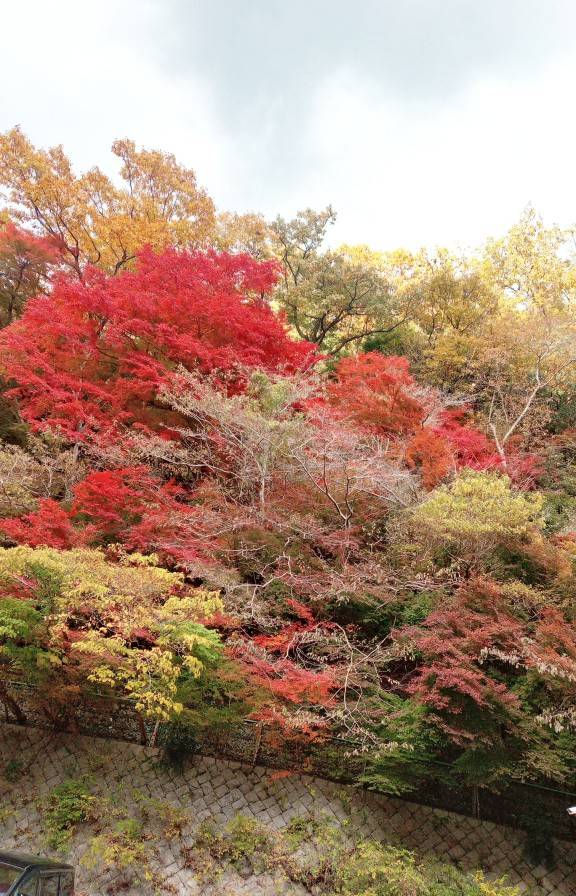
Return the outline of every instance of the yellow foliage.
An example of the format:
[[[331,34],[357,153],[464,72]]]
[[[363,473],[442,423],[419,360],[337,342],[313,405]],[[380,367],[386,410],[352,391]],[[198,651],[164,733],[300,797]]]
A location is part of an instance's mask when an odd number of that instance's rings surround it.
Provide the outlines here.
[[[21,546],[0,550],[0,585],[7,593],[25,583],[31,598],[44,605],[47,627],[46,645],[53,649],[54,662],[62,663],[57,651],[64,655],[65,632],[72,619],[81,637],[74,645],[73,654],[88,661],[87,678],[93,683],[125,693],[143,714],[154,719],[167,719],[183,710],[177,698],[178,685],[183,673],[197,677],[204,671],[206,659],[213,660],[219,655],[219,637],[200,623],[223,608],[218,594],[185,588],[183,575],[157,567],[155,556],[119,553],[117,562],[112,562],[99,550],[77,549],[68,551]],[[150,632],[154,643],[137,646],[136,630]]]
[[[451,484],[437,489],[420,505],[413,512],[413,518],[417,525],[428,532],[432,538],[459,541],[470,539],[486,539],[495,540],[522,539],[545,527],[542,515],[543,499],[539,493],[514,492],[508,477],[495,473],[488,473],[465,470]]]
[[[85,263],[95,264],[114,273],[132,260],[138,250],[148,243],[157,251],[169,245],[183,246],[203,244],[214,231],[215,219],[213,201],[197,184],[194,172],[179,165],[173,155],[157,151],[137,150],[133,140],[117,140],[111,150],[122,161],[121,176],[126,186],[118,187],[97,167],[77,177],[61,146],[43,150],[35,148],[18,127],[0,135],[0,185],[7,190],[12,206],[10,212],[13,218],[57,239],[64,249],[64,262],[81,277]]]

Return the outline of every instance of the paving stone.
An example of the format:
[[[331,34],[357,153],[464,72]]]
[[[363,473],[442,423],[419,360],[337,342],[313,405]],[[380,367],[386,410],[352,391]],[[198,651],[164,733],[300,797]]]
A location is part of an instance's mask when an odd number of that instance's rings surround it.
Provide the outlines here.
[[[523,853],[524,837],[520,832],[501,826],[383,796],[368,794],[303,775],[273,780],[269,769],[196,756],[187,763],[182,774],[158,766],[159,753],[153,749],[70,735],[49,736],[46,731],[0,726],[0,764],[16,756],[30,765],[28,794],[18,783],[11,784],[0,778],[0,800],[7,814],[3,821],[2,844],[9,848],[35,850],[43,834],[36,799],[70,776],[89,774],[100,797],[114,806],[120,801],[136,810],[133,794],[140,793],[189,812],[192,822],[180,841],[159,843],[157,853],[158,867],[176,895],[185,894],[192,896],[309,896],[307,889],[273,874],[250,875],[246,880],[233,870],[210,874],[207,881],[198,880],[192,870],[184,868],[181,847],[193,845],[195,827],[204,820],[219,825],[241,813],[281,830],[296,816],[316,815],[335,825],[346,823],[345,838],[373,837],[446,860],[451,859],[466,868],[482,867],[493,879],[506,874],[510,882],[519,884],[533,896],[572,896],[576,891],[576,844],[556,842],[558,865],[554,871],[528,865]],[[95,875],[79,865],[78,890],[88,896],[101,896],[108,884],[120,885],[126,878],[117,874]],[[77,864],[88,845],[77,838],[69,858]],[[137,886],[124,891],[127,896],[139,896],[143,891]]]

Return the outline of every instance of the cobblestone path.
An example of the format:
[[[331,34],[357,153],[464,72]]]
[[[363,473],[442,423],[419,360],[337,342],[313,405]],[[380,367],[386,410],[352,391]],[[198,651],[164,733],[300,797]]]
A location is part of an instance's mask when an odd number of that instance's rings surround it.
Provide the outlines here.
[[[88,776],[98,797],[129,806],[143,795],[189,811],[194,824],[179,838],[161,839],[157,846],[157,862],[173,894],[195,894],[205,896],[248,896],[306,896],[308,890],[265,873],[248,877],[228,869],[216,880],[201,882],[184,860],[186,845],[192,843],[195,824],[208,820],[220,825],[240,814],[254,818],[273,828],[283,829],[293,817],[314,813],[344,826],[351,836],[365,836],[389,842],[457,864],[464,869],[479,867],[496,877],[506,873],[511,883],[520,883],[533,894],[572,896],[576,891],[576,844],[556,843],[557,867],[552,871],[529,865],[523,855],[524,835],[512,829],[390,798],[370,794],[306,776],[275,777],[268,769],[197,757],[187,763],[180,773],[159,765],[157,751],[130,744],[0,725],[0,847],[45,853],[39,800],[66,779]],[[119,883],[117,874],[103,868],[89,871],[79,865],[77,891],[84,896],[101,896]],[[88,833],[80,830],[71,843],[70,860],[77,864],[87,847]],[[19,780],[6,781],[5,766],[26,770]],[[125,896],[135,896],[141,889],[122,890]]]

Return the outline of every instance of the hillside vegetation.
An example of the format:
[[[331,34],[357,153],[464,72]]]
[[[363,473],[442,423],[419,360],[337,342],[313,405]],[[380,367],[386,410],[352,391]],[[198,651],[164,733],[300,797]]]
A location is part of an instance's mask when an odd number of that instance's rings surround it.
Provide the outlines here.
[[[38,150],[17,129],[0,136],[0,186],[4,193],[0,239],[0,534],[0,676],[38,685],[46,711],[56,717],[89,690],[123,696],[152,724],[177,719],[191,725],[227,725],[247,716],[278,725],[286,738],[343,737],[366,755],[366,782],[398,794],[437,774],[454,783],[493,785],[512,778],[576,788],[576,258],[572,233],[546,227],[530,209],[508,234],[465,256],[439,250],[377,252],[365,246],[324,247],[333,209],[268,222],[257,215],[218,214],[193,174],[169,155],[138,149],[127,139],[113,144],[123,168],[117,184],[97,169],[77,177],[61,148]],[[0,684],[0,700],[20,712]]]

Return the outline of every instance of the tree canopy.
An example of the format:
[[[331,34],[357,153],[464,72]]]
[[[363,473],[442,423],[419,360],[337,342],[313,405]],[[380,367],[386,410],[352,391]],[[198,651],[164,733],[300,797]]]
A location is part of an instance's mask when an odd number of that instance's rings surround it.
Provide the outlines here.
[[[216,211],[195,178],[169,155],[135,148],[128,139],[114,144],[124,185],[118,186],[96,170],[76,177],[62,149],[38,150],[16,129],[0,139],[0,183],[6,192],[0,235],[0,374],[0,661],[6,676],[36,684],[60,708],[95,691],[129,701],[145,720],[236,718],[243,714],[280,727],[284,737],[346,737],[366,760],[365,782],[399,793],[434,775],[495,788],[511,778],[576,787],[576,622],[574,564],[576,553],[576,449],[575,262],[570,233],[547,228],[530,209],[509,233],[470,253],[324,245],[335,212],[304,210],[290,221]],[[22,712],[3,688],[0,697],[11,712]]]

